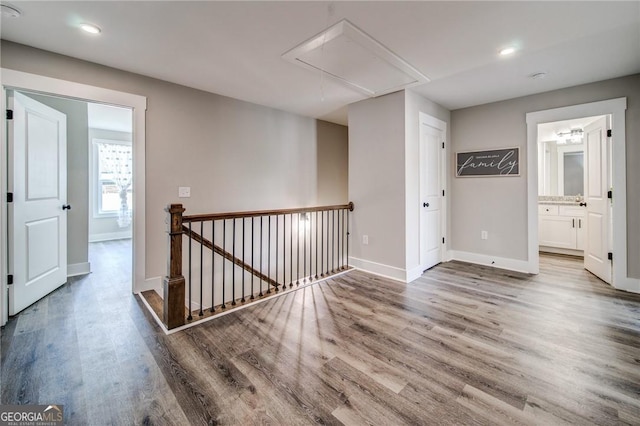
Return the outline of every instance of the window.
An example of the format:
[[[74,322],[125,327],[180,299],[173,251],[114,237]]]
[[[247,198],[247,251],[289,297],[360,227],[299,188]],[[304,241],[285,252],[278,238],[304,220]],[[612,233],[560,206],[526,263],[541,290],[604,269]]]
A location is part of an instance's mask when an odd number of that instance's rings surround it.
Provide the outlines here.
[[[94,217],[117,217],[120,227],[127,227],[131,221],[132,195],[132,147],[131,142],[100,139],[93,139],[93,173],[95,184],[94,189],[95,193],[94,212]]]

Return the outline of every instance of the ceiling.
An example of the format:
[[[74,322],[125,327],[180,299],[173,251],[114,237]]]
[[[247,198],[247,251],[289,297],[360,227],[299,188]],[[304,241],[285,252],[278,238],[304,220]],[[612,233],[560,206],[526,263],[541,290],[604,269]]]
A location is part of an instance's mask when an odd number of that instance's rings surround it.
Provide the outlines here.
[[[295,66],[280,56],[284,53],[338,21],[347,19],[432,80],[410,89],[452,110],[631,74],[640,73],[640,2],[587,1],[441,2],[314,2],[310,1],[288,2],[93,1],[2,1],[22,11],[20,18],[2,17],[1,38],[19,43],[290,112],[347,125],[347,105],[366,98],[363,94],[314,71]],[[103,30],[100,35],[82,33],[77,27],[84,22],[96,24]],[[497,51],[511,44],[519,48],[514,54],[501,58]],[[545,79],[531,79],[531,74],[547,72]]]
[[[90,128],[114,131],[128,133],[132,133],[133,126],[132,119],[132,113],[131,109],[95,103],[87,103],[88,127]]]
[[[603,116],[593,116],[591,117],[585,117],[576,119],[559,121],[539,124],[538,127],[538,142],[554,141],[558,139],[558,133],[564,133],[569,132],[573,129],[583,129],[588,125]]]

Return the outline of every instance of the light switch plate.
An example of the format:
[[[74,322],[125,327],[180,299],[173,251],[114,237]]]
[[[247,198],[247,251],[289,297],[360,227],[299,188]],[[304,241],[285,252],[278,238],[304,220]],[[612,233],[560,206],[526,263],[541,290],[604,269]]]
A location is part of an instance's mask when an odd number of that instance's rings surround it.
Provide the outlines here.
[[[178,197],[181,198],[189,198],[190,196],[190,187],[179,187],[178,190]]]

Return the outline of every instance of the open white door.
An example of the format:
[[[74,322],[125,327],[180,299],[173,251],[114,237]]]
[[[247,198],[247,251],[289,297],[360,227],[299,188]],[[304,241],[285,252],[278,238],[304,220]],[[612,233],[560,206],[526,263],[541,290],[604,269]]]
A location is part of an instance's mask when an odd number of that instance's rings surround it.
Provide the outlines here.
[[[66,115],[19,93],[9,93],[8,106],[13,112],[13,119],[8,122],[8,154],[9,172],[8,191],[13,197],[13,202],[9,204],[9,272],[13,277],[13,284],[9,286],[9,314],[14,315],[65,283],[67,279],[67,233],[66,202],[67,191],[66,172]]]
[[[420,262],[423,270],[429,269],[442,261],[442,184],[442,157],[444,137],[443,131],[421,121],[420,128],[420,182],[421,202],[420,225]]]
[[[607,133],[609,117],[607,116],[599,119],[584,128],[586,174],[585,181],[586,221],[586,236],[584,240],[584,268],[611,285],[612,267],[611,262],[608,258],[609,246],[610,202],[607,195],[609,188],[609,152],[607,148]]]

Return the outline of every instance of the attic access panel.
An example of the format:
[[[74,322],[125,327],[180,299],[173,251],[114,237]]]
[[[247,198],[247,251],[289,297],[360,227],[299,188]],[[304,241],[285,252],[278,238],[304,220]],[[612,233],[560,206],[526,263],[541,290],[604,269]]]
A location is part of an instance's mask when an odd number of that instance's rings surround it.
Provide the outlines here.
[[[322,71],[332,78],[370,97],[375,97],[427,82],[430,80],[423,74],[390,50],[348,21],[343,20],[281,55],[286,60],[309,69]]]

